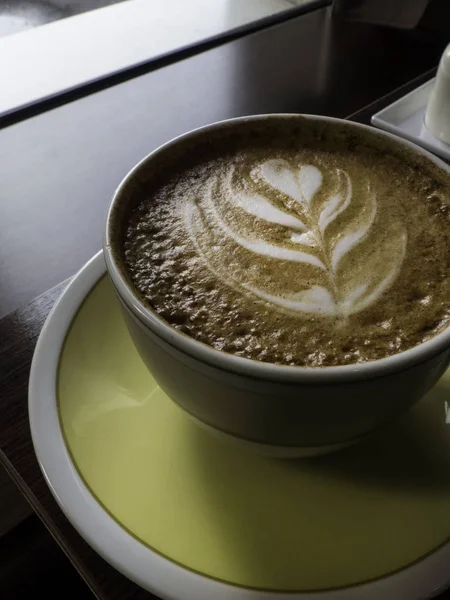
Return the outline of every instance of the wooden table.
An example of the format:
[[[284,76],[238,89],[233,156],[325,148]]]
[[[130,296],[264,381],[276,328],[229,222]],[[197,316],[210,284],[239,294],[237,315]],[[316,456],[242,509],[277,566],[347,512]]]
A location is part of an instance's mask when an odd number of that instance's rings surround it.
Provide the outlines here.
[[[43,322],[67,283],[62,283],[42,294],[44,290],[72,275],[100,246],[104,217],[112,192],[127,170],[145,154],[174,135],[209,122],[240,115],[270,112],[310,112],[352,118],[366,123],[375,111],[431,76],[447,40],[417,32],[405,32],[358,24],[332,21],[328,9],[320,9],[160,69],[152,70],[123,82],[71,101],[43,106],[41,114],[21,114],[17,122],[3,120],[0,141],[0,314],[15,310],[0,321],[0,461],[98,598],[107,600],[152,597],[111,568],[80,538],[56,505],[40,473],[32,447],[27,414],[27,383],[33,350]],[[20,309],[16,308],[38,296]]]

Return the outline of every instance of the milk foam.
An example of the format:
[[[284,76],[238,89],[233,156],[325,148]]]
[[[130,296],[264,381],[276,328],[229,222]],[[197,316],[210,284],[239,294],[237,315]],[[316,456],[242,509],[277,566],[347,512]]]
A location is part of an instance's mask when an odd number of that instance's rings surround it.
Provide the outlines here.
[[[219,351],[267,363],[313,367],[357,364],[384,358],[420,344],[450,325],[450,182],[448,175],[409,154],[397,155],[376,136],[373,143],[366,135],[318,130],[304,122],[299,130],[272,128],[270,119],[261,129],[251,129],[190,146],[161,158],[157,170],[145,170],[138,186],[129,189],[126,227],[117,229],[117,253],[123,258],[126,275],[139,297],[171,327]]]
[[[293,166],[288,160],[275,158],[255,164],[245,175],[231,164],[225,173],[214,174],[195,196],[185,201],[184,222],[188,236],[201,258],[218,279],[245,295],[258,298],[281,310],[344,317],[358,312],[376,303],[398,277],[405,255],[407,240],[406,231],[398,224],[388,227],[381,238],[373,233],[378,216],[377,196],[368,185],[362,197],[355,200],[351,178],[344,169],[324,170],[312,165]],[[261,259],[273,261],[283,270],[283,263],[295,263],[305,267],[292,282],[291,289],[282,288],[274,294],[273,277],[270,286],[263,276],[256,283],[250,276],[252,264],[257,265]],[[226,262],[237,254],[235,250],[245,251],[245,264],[241,269],[237,258],[237,268],[230,272]],[[334,182],[332,193],[324,184],[325,178]]]

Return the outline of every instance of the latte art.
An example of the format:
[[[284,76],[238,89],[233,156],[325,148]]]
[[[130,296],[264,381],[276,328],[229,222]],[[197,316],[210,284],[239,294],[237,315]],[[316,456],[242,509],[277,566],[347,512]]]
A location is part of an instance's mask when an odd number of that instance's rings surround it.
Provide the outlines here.
[[[363,310],[378,300],[397,278],[405,255],[407,236],[403,226],[391,226],[375,254],[370,244],[358,254],[357,260],[365,265],[363,270],[354,267],[346,270],[341,266],[343,258],[354,251],[362,240],[369,238],[378,210],[376,196],[368,184],[362,203],[352,211],[353,190],[351,179],[344,170],[338,169],[328,175],[333,181],[331,195],[319,195],[324,176],[319,168],[308,164],[294,169],[285,159],[271,159],[251,169],[249,181],[242,180],[233,165],[225,175],[209,182],[199,195],[186,203],[184,219],[189,236],[208,268],[225,283],[262,299],[277,307],[288,310],[334,316],[346,316]],[[309,285],[301,276],[292,282],[291,289],[275,294],[268,290],[264,280],[253,282],[247,267],[232,274],[228,273],[224,259],[228,253],[227,245],[217,245],[219,238],[227,239],[254,255],[281,261],[290,261],[315,268],[312,281],[318,281]],[[352,217],[344,229],[330,233],[331,226],[347,209],[352,212]],[[269,242],[271,225],[283,227],[285,231],[282,239],[276,244]],[[247,228],[239,219],[239,210],[256,218]],[[267,236],[261,235],[254,226],[256,222],[265,223]],[[205,230],[209,228],[216,239],[216,244]],[[379,245],[378,238],[371,243]]]
[[[406,350],[434,336],[450,324],[450,176],[406,156],[395,154],[374,135],[348,133],[302,120],[293,135],[296,119],[248,129],[234,130],[194,143],[159,165],[147,181],[131,191],[131,197],[120,250],[127,277],[142,300],[170,326],[216,349],[259,361],[313,367],[350,364],[378,359]]]

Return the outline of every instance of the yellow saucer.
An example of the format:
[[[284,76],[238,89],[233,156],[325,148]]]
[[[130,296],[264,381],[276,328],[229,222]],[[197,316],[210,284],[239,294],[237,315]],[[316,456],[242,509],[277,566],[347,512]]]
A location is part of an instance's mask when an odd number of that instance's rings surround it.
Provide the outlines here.
[[[236,586],[284,592],[318,591],[362,584],[404,570],[445,544],[450,538],[450,407],[450,372],[429,395],[400,421],[359,444],[335,454],[308,459],[284,460],[268,459],[218,441],[195,424],[157,387],[131,343],[108,278],[103,277],[92,289],[73,320],[60,357],[57,391],[61,427],[75,467],[89,490],[121,527],[154,551],[189,570]]]

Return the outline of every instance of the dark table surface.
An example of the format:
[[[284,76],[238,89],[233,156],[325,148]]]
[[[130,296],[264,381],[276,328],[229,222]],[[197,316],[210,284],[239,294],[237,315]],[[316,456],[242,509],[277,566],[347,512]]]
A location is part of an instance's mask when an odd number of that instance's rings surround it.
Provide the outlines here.
[[[65,282],[44,293],[49,287],[73,274],[100,246],[104,216],[113,190],[129,168],[153,148],[175,135],[205,123],[243,114],[274,112],[310,112],[350,118],[366,123],[377,110],[432,76],[446,41],[420,32],[405,32],[359,24],[335,22],[327,9],[320,9],[161,69],[156,70],[44,112],[14,124],[9,118],[0,132],[0,314],[16,310],[0,321],[0,461],[99,599],[151,598],[151,596],[121,576],[84,543],[60,511],[41,476],[32,447],[26,406],[29,369],[36,340],[48,312],[64,288]],[[38,297],[16,311],[19,305]]]

